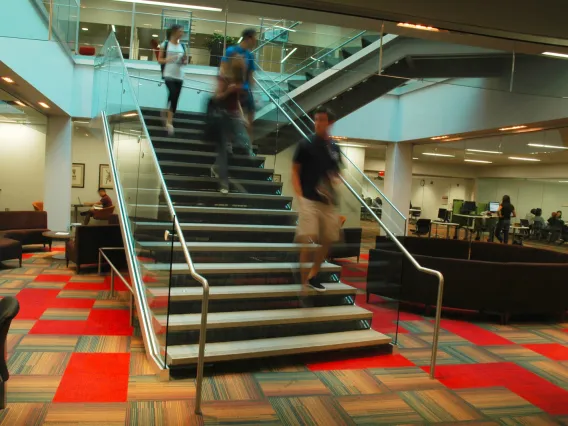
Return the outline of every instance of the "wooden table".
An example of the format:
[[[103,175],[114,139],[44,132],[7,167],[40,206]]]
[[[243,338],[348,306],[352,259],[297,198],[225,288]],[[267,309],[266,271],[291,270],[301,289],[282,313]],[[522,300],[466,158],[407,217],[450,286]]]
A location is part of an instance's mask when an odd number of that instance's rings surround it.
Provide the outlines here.
[[[72,204],[72,206],[74,209],[74,221],[75,223],[79,222],[78,218],[79,216],[78,209],[81,207],[88,207],[83,204]]]
[[[458,229],[456,228],[460,225],[456,223],[437,221],[433,221],[432,220],[431,225],[436,225],[436,233],[434,237],[438,238],[438,225],[447,226],[446,239],[450,239],[450,227],[456,227],[455,236]],[[431,237],[431,231],[430,229],[429,237]]]
[[[53,241],[53,240],[66,241],[70,239],[71,239],[71,233],[67,232],[45,231],[47,232],[42,233],[43,236]],[[65,254],[57,253],[51,257],[54,259],[60,260],[64,260],[66,259]]]

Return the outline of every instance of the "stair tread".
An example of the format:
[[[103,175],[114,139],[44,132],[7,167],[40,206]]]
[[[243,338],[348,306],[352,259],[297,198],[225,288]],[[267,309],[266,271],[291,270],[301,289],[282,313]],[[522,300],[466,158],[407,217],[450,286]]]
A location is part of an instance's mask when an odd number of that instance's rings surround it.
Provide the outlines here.
[[[296,216],[298,213],[294,211],[282,209],[260,209],[248,208],[226,207],[213,207],[191,206],[185,206],[177,204],[174,208],[181,212],[189,213],[194,212],[192,213],[229,214],[248,214],[255,215],[257,214],[283,216]],[[136,204],[131,204],[129,208],[137,208],[168,209],[168,205]]]
[[[339,320],[360,320],[372,318],[372,312],[354,305],[288,309],[224,312],[208,313],[207,318],[207,329],[240,327],[249,326],[259,326],[316,322]],[[189,314],[155,315],[156,319],[162,327],[168,325],[170,329],[197,330],[201,325],[201,313]]]
[[[266,194],[239,193],[235,193],[221,194],[220,192],[206,191],[177,190],[176,190],[170,190],[169,192],[170,196],[190,196],[209,197],[236,198],[253,199],[278,200],[284,201],[289,201],[293,200],[293,197],[288,197],[280,195]]]
[[[199,134],[203,134],[203,130],[201,129],[196,129],[186,128],[180,127],[182,128],[175,128],[175,131],[173,135],[174,136],[178,133],[186,133]],[[166,131],[165,127],[161,126],[149,125],[145,126],[147,127],[148,131],[156,130],[161,131]]]
[[[211,231],[229,231],[252,232],[295,232],[296,228],[295,226],[283,225],[260,225],[238,224],[225,224],[179,223],[182,230],[194,230]],[[171,228],[171,223],[165,222],[145,222],[134,222],[138,226],[153,228],[163,230]]]
[[[175,123],[186,124],[191,124],[204,125],[205,123],[204,121],[198,120],[188,119],[178,118],[174,117],[173,119],[174,125]],[[163,124],[163,118],[159,116],[146,116],[144,117],[145,121],[158,121]]]
[[[196,271],[202,274],[244,273],[251,273],[267,271],[300,271],[300,263],[294,262],[259,262],[257,263],[195,263],[194,267]],[[188,263],[174,263],[171,265],[168,263],[156,263],[154,264],[148,263],[143,265],[145,269],[151,272],[155,272],[170,271],[170,266],[172,273],[176,273],[189,271]],[[330,263],[323,263],[321,266],[321,272],[341,272],[341,267]],[[311,267],[311,263],[304,266],[307,268]]]
[[[216,158],[218,154],[215,152],[191,151],[172,149],[162,148],[158,148],[154,150],[158,154],[162,153],[163,154],[189,155],[211,157]],[[252,157],[248,155],[231,154],[229,158],[238,159],[244,159],[264,161],[266,157],[260,156],[256,156]]]
[[[303,248],[313,250],[317,249],[320,245],[312,244],[284,243],[231,242],[187,242],[186,245],[189,251],[205,251],[209,250],[216,251],[252,251],[256,250],[261,251],[285,251]],[[161,241],[156,242],[142,242],[138,243],[142,248],[153,249],[169,249],[173,246],[171,242]],[[181,243],[177,242],[173,244],[175,248],[181,249]]]
[[[274,356],[281,356],[293,354],[345,349],[369,346],[384,345],[391,343],[391,338],[373,330],[360,330],[343,332],[272,338],[214,343],[205,344],[205,361],[210,362]],[[168,361],[169,365],[179,365],[197,362],[199,345],[172,345],[167,348]]]
[[[219,178],[207,177],[196,177],[188,176],[174,175],[166,173],[163,173],[164,179],[169,180],[187,181],[206,182],[218,182]],[[229,177],[229,180],[237,183],[244,184],[272,185],[275,186],[282,186],[282,183],[275,182],[271,181],[251,180],[243,179],[237,179]]]
[[[199,168],[210,169],[212,164],[194,163],[182,162],[174,161],[162,160],[158,161],[161,166],[174,166],[178,167]],[[256,167],[239,166],[229,165],[228,168],[230,170],[237,170],[251,172],[259,172],[267,174],[273,174],[274,170]]]
[[[264,298],[269,298],[290,296],[294,296],[307,289],[309,295],[319,294],[314,290],[299,284],[283,284],[281,285],[262,285],[228,286],[216,286],[210,287],[210,300]],[[171,296],[172,300],[201,300],[203,291],[202,287],[172,287],[171,289],[163,287],[147,288],[152,297],[166,297]],[[326,290],[326,295],[349,294],[355,294],[358,289],[343,283],[324,283]]]

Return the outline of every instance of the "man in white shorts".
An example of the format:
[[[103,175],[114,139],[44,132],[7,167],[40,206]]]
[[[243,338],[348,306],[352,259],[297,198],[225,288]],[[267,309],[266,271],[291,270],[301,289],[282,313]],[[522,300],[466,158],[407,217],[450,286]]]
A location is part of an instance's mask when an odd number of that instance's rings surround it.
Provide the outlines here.
[[[317,278],[322,264],[328,254],[331,244],[339,240],[340,236],[340,221],[335,209],[336,197],[334,185],[338,179],[341,163],[341,156],[339,148],[330,137],[329,131],[334,119],[333,114],[328,109],[318,109],[314,114],[315,128],[315,135],[311,141],[304,141],[300,142],[295,153],[293,162],[292,179],[293,184],[299,206],[299,221],[296,233],[296,241],[304,244],[315,243],[322,245],[317,251],[303,250],[300,255],[300,263],[305,264],[310,262],[313,253],[313,264],[311,269],[303,268],[301,272],[302,282],[319,292],[325,292],[325,288]]]

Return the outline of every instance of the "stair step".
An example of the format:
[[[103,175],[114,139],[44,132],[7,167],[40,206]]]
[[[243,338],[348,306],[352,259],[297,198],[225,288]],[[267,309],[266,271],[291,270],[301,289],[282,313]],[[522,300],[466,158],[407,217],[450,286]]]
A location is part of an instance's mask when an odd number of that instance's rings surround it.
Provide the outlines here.
[[[199,274],[215,275],[232,274],[254,274],[286,272],[300,272],[300,264],[289,262],[265,263],[259,262],[257,263],[197,263],[193,266]],[[150,272],[159,272],[170,271],[171,266],[171,273],[176,275],[189,273],[189,266],[185,263],[175,263],[171,265],[168,263],[157,263],[155,264],[144,264],[143,267]],[[330,263],[323,263],[321,266],[321,273],[341,273],[341,267]],[[311,267],[311,263],[304,265],[306,269]]]
[[[160,167],[172,167],[194,169],[201,169],[209,173],[211,166],[210,164],[195,163],[191,163],[174,161],[159,161]],[[275,171],[271,169],[266,169],[257,167],[235,166],[230,165],[228,168],[229,172],[234,171],[252,173],[257,173],[263,175],[272,175]]]
[[[278,195],[266,194],[237,193],[220,194],[219,192],[203,191],[177,190],[170,190],[169,193],[171,197],[198,197],[203,198],[207,197],[214,198],[233,199],[250,200],[282,201],[284,203],[293,201],[293,197],[287,197]]]
[[[274,225],[257,225],[235,224],[212,224],[190,223],[180,223],[181,231],[197,231],[230,232],[256,232],[263,233],[267,232],[288,233],[294,233],[296,229],[296,226]],[[136,226],[147,229],[163,230],[171,228],[171,223],[163,222],[142,222],[135,222]]]
[[[206,242],[186,242],[189,252],[201,252],[205,251],[210,252],[252,252],[256,251],[269,252],[299,251],[300,249],[315,250],[321,246],[314,244],[280,243],[246,243]],[[162,241],[160,242],[139,242],[140,248],[157,251],[158,250],[169,250],[173,247],[171,242]],[[181,251],[182,247],[180,242],[176,242],[172,244],[175,251]]]
[[[183,160],[185,158],[196,158],[208,163],[209,164],[213,164],[217,157],[217,152],[195,151],[190,151],[183,149],[177,149],[157,148],[155,151],[159,159],[166,156],[176,156],[179,160]],[[266,159],[260,156],[251,157],[247,155],[241,155],[229,154],[228,160],[230,165],[236,162],[241,163],[262,165]]]
[[[174,134],[170,137],[179,139],[183,137],[190,136],[199,136],[203,135],[203,129],[182,128],[175,128]],[[163,133],[166,135],[168,135],[167,129],[163,126],[147,125],[148,132],[152,134],[153,133]]]
[[[328,70],[324,68],[312,68],[314,69],[310,69],[305,72],[307,80],[308,80],[312,79]]]
[[[391,338],[373,330],[354,331],[274,338],[214,343],[205,344],[205,362],[234,361],[232,360],[261,358],[273,356],[284,356],[297,354],[378,346],[387,345],[391,342]],[[197,363],[199,345],[175,345],[167,347],[167,363],[172,366]]]
[[[364,48],[380,40],[381,36],[379,35],[363,35],[363,37],[361,39],[362,43],[362,47]]]
[[[305,291],[309,296],[320,295],[314,290],[300,284],[285,284],[283,285],[260,285],[238,286],[216,286],[210,287],[210,300],[256,299],[266,298],[294,297]],[[200,287],[173,287],[170,289],[163,287],[147,288],[150,296],[156,298],[162,298],[170,296],[171,302],[188,301],[198,301],[202,299],[203,289]],[[358,289],[342,283],[324,283],[326,290],[325,295],[355,295]]]
[[[346,59],[352,56],[362,50],[362,48],[360,47],[346,47],[341,50],[344,59]]]
[[[176,114],[176,118],[182,119],[186,119],[200,121],[205,121],[206,117],[206,113],[177,111]],[[153,108],[149,108],[143,107],[145,108],[141,108],[142,112],[144,118],[160,117],[163,112],[163,109]]]
[[[191,119],[185,119],[174,117],[173,122],[174,127],[179,127],[183,128],[194,127],[203,128],[206,124],[204,121]],[[145,119],[147,126],[163,126],[164,121],[162,117],[156,116],[146,116]]]
[[[372,320],[373,313],[363,308],[352,305],[345,306],[339,306],[308,308],[227,312],[209,313],[207,317],[207,328],[212,329],[280,325],[352,320]],[[201,313],[191,314],[158,315],[154,316],[162,328],[168,326],[168,331],[185,331],[198,330],[201,325]]]
[[[164,178],[168,181],[180,181],[203,182],[213,182],[217,183],[219,180],[218,178],[210,177],[200,177],[184,176],[172,175],[164,174]],[[244,185],[248,184],[261,185],[280,187],[283,184],[271,181],[259,181],[243,179],[234,179],[229,176],[229,180],[235,182],[235,184],[239,184]]]

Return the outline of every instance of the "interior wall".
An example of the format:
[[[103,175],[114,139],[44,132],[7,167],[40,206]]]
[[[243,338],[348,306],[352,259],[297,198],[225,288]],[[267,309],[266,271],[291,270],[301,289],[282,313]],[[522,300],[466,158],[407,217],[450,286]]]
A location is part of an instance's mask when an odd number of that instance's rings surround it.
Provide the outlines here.
[[[413,207],[421,207],[422,210],[421,217],[434,220],[438,215],[438,209],[443,208],[451,209],[454,199],[470,201],[474,199],[474,179],[430,177],[426,176],[412,177],[411,203]]]
[[[0,210],[32,210],[32,202],[43,200],[46,140],[46,125],[36,126],[6,123],[0,123]]]

